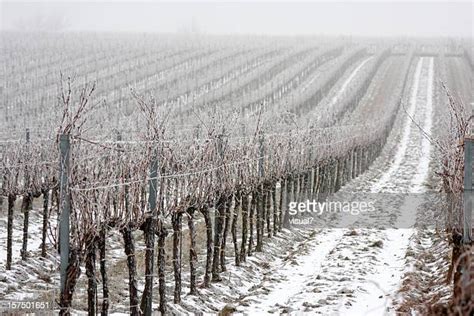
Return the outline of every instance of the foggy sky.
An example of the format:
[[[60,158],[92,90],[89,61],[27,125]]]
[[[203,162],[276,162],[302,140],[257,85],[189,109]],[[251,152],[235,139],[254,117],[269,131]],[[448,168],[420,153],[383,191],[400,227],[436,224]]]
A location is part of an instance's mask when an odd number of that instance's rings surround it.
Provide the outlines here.
[[[2,1],[0,5],[1,15],[1,29],[7,30],[84,31],[171,32],[188,32],[192,31],[207,34],[254,34],[285,35],[306,34],[381,36],[441,36],[472,37],[474,8],[471,1],[455,2],[386,2],[301,2],[297,3],[289,2],[185,2],[75,2],[71,1],[55,2],[8,2]]]

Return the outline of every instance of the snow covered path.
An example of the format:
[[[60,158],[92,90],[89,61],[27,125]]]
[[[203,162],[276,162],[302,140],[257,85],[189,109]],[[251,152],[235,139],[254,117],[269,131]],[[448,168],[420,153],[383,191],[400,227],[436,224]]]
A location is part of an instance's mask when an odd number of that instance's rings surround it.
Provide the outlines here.
[[[420,125],[428,135],[432,129],[434,58],[420,58],[417,62],[407,110],[409,115],[404,114],[399,135],[389,155],[379,158],[371,169],[341,189],[331,200],[345,200],[349,197],[362,196],[375,201],[375,212],[362,214],[349,218],[338,218],[339,223],[344,223],[343,228],[330,228],[318,230],[301,245],[301,255],[273,270],[273,275],[258,286],[265,292],[259,291],[250,294],[246,303],[237,307],[238,312],[245,314],[304,313],[328,315],[374,315],[395,314],[392,305],[402,277],[407,268],[405,264],[405,254],[414,230],[417,211],[425,201],[425,183],[428,179],[430,158],[432,153],[431,145],[416,125]]]
[[[373,55],[363,60],[357,66],[351,73],[348,78],[344,81],[342,85],[335,95],[331,100],[328,106],[329,108],[331,107],[339,101],[346,91],[349,85],[354,79],[358,73],[363,67],[366,63],[373,59]]]

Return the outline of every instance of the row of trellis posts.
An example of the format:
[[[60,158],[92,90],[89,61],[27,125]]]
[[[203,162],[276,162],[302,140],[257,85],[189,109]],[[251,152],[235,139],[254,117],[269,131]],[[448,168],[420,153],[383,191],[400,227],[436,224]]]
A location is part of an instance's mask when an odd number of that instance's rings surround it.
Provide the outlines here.
[[[68,276],[68,270],[71,251],[69,242],[70,234],[70,225],[69,221],[71,209],[68,178],[70,151],[70,135],[64,134],[59,136],[60,173],[59,177],[60,199],[59,203],[60,209],[59,245],[60,253],[60,283],[61,293],[60,302],[61,310],[60,314],[67,314],[69,305],[72,298],[72,293],[65,293],[70,287]],[[377,155],[383,143],[381,139],[365,149],[356,150],[360,155],[349,154],[350,163],[346,162],[334,170],[338,175],[336,180],[332,180],[335,192],[344,180],[340,176],[346,179],[353,178],[367,168],[370,163]],[[155,154],[150,163],[150,177],[148,181],[149,190],[147,219],[152,220],[157,218],[156,210],[157,198],[156,194],[158,173],[158,156]],[[263,179],[265,175],[264,160],[265,151],[264,144],[264,133],[259,133],[259,142],[258,176]],[[256,251],[261,251],[264,224],[262,216],[258,216],[256,223]],[[223,236],[216,234],[214,242],[214,256],[218,259]],[[151,315],[152,295],[146,295],[143,308],[145,315]],[[154,241],[148,238],[154,238],[155,232],[145,238],[146,248],[154,252]],[[287,214],[282,218],[283,210],[280,210],[278,225],[285,227],[288,222]],[[218,152],[223,157],[224,137],[217,137]],[[221,211],[218,206],[216,210],[219,214],[215,216],[216,226],[222,225]],[[153,278],[153,271],[145,271],[146,278]],[[305,182],[314,177],[304,172]],[[258,212],[263,212],[263,204],[256,208]],[[281,188],[287,195],[290,187]],[[145,257],[154,258],[154,253],[148,253]],[[347,169],[344,176],[338,168]],[[259,190],[264,190],[264,184],[259,184]],[[213,260],[212,265],[220,264],[218,260]],[[267,213],[267,226],[270,227],[269,218]],[[213,274],[212,280],[219,278]],[[147,280],[149,284],[153,284],[153,280]],[[152,294],[151,289],[146,292]],[[305,189],[313,191],[309,187]],[[153,270],[153,264],[149,265]],[[358,157],[356,162],[354,156]]]
[[[70,237],[70,216],[71,208],[69,190],[69,171],[70,149],[70,134],[61,134],[59,138],[60,173],[59,177],[60,181],[59,185],[60,191],[59,201],[60,213],[59,240],[60,262],[60,294],[61,307],[67,304],[63,301],[69,299],[70,294],[66,294],[63,292],[68,290],[66,282],[68,282],[67,272],[69,264],[69,257],[70,251],[69,247]],[[147,218],[148,223],[152,228],[149,232],[149,236],[146,238],[147,248],[152,252],[149,257],[154,258],[154,242],[150,239],[155,237],[154,225],[151,223],[157,221],[157,209],[158,167],[159,163],[157,150],[155,148],[150,167],[149,192],[148,201],[150,214]],[[263,133],[260,133],[259,142],[260,157],[258,161],[258,170],[259,176],[263,178],[264,174],[263,159],[264,152],[263,137]],[[152,296],[150,295],[145,298],[145,315],[151,315],[152,307]],[[223,136],[218,137],[218,147],[219,153],[223,158]],[[150,284],[153,284],[153,270],[145,272],[147,278],[151,278]],[[29,134],[27,130],[27,143],[29,140]],[[153,265],[146,266],[153,269]]]
[[[471,297],[472,269],[471,265],[473,253],[470,247],[473,241],[472,234],[472,214],[473,174],[473,162],[474,138],[466,138],[464,144],[465,144],[464,157],[464,186],[462,220],[462,252],[465,253],[466,260],[460,260],[458,268],[459,278],[453,278],[460,284],[455,284],[455,296],[457,289],[463,294],[461,295],[468,298]],[[61,298],[66,287],[69,256],[70,203],[69,198],[68,178],[70,150],[70,135],[64,134],[59,137],[60,171],[60,222],[59,235],[60,263],[60,280]],[[149,184],[150,193],[148,199],[151,220],[157,216],[152,210],[156,210],[156,194],[158,170],[158,159],[152,159]],[[263,159],[259,159],[258,165],[259,175],[263,178]],[[151,304],[152,302],[151,297],[146,301],[147,308],[144,310],[151,312]],[[260,142],[260,156],[263,157],[264,153],[263,142]],[[148,277],[152,278],[153,271],[146,271]]]

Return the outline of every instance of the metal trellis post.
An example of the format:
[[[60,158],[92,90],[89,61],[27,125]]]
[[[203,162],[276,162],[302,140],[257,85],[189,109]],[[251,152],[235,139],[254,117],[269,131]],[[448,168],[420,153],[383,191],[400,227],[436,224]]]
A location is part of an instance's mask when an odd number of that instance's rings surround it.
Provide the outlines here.
[[[70,220],[70,207],[69,186],[68,182],[69,172],[70,142],[70,138],[68,134],[62,134],[60,137],[60,205],[61,212],[60,223],[60,268],[61,294],[65,290],[65,286],[67,277],[67,269],[69,262],[69,242]]]
[[[465,139],[464,158],[464,192],[463,215],[463,243],[468,244],[472,241],[472,203],[473,181],[473,145],[474,139],[467,138]]]
[[[463,244],[467,245],[471,244],[472,240],[472,208],[473,176],[472,178],[473,170],[473,145],[474,139],[469,138],[465,138],[464,143],[464,176],[463,209]],[[465,263],[461,265],[462,283],[462,288],[469,291],[470,275],[470,265]],[[470,297],[469,293],[467,297]]]

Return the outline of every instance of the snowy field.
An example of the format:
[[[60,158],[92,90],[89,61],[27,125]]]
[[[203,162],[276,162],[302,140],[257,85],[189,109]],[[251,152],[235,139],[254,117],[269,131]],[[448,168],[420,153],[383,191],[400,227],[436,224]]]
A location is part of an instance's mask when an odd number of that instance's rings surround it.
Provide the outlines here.
[[[6,79],[0,91],[0,313],[42,312],[36,308],[12,308],[18,302],[47,302],[45,314],[87,315],[96,314],[141,316],[143,311],[176,315],[427,315],[455,308],[457,269],[454,264],[461,248],[462,205],[446,194],[463,192],[465,134],[460,127],[472,111],[472,43],[462,38],[384,37],[328,35],[295,36],[187,33],[69,32],[22,33],[2,31],[1,72]],[[69,224],[63,237],[69,236],[67,274],[66,291],[61,291],[59,235],[60,219],[69,208]]]
[[[434,92],[435,80],[435,59],[430,56],[415,59],[411,73],[406,106],[400,110],[388,142],[381,155],[368,171],[351,181],[328,199],[336,201],[358,196],[372,199],[375,203],[375,213],[360,214],[356,216],[342,216],[338,214],[321,220],[315,228],[295,225],[267,242],[267,249],[260,253],[254,253],[240,268],[230,264],[227,271],[222,273],[223,283],[212,283],[209,289],[200,289],[197,296],[184,295],[181,305],[170,304],[170,311],[181,314],[197,312],[216,312],[224,308],[232,308],[237,314],[255,315],[288,313],[298,315],[303,313],[326,315],[394,315],[408,295],[402,289],[405,280],[417,272],[414,264],[420,255],[435,246],[447,256],[448,246],[437,238],[434,230],[423,226],[424,214],[434,214],[440,211],[429,193],[437,184],[433,177],[435,151],[429,141],[421,134],[420,127],[428,134],[432,133],[437,96]],[[58,284],[58,257],[52,248],[45,259],[39,256],[42,217],[38,208],[31,213],[29,252],[31,257],[24,263],[20,259],[22,216],[18,212],[15,216],[13,242],[14,269],[6,272],[4,261],[0,263],[1,272],[0,291],[3,300],[33,299],[37,300],[52,299]],[[127,312],[127,273],[124,265],[123,242],[116,233],[108,236],[107,262],[110,270],[111,302],[116,315]],[[366,58],[351,69],[328,104],[336,103],[371,58]],[[78,285],[73,306],[75,313],[85,310],[85,280],[81,279]],[[0,256],[6,256],[6,217],[0,221]],[[136,234],[136,247],[142,259],[145,246],[141,235]],[[188,272],[183,264],[183,280],[187,280]],[[204,250],[198,252],[200,263],[204,260]],[[51,218],[53,236],[56,218]],[[139,278],[139,289],[143,288],[143,279]],[[170,290],[172,269],[168,273]],[[233,258],[228,252],[227,261],[232,262]],[[197,241],[204,246],[202,235]],[[198,276],[204,272],[199,266]],[[432,273],[444,274],[437,270]]]

